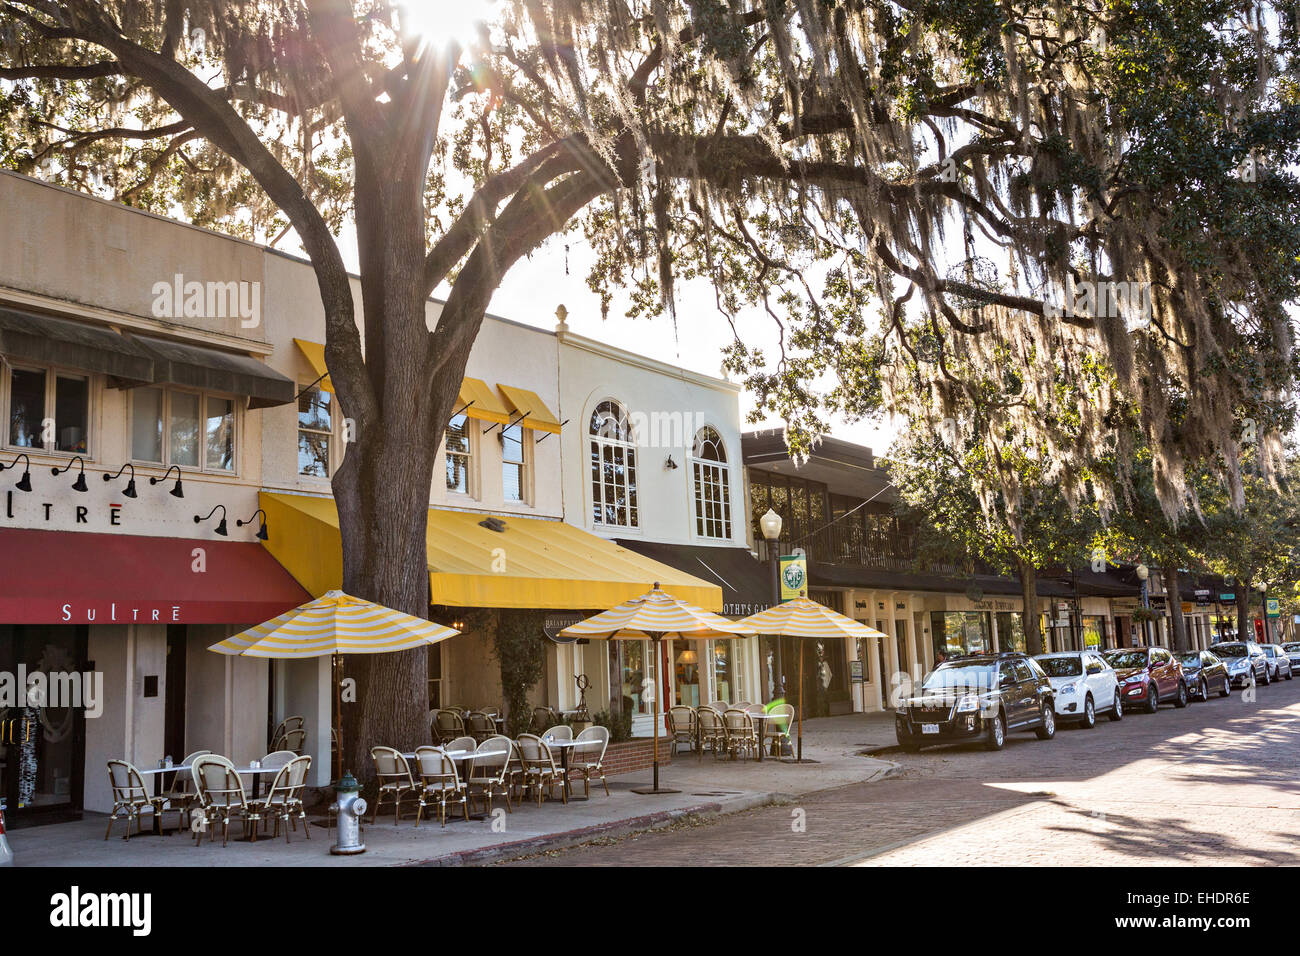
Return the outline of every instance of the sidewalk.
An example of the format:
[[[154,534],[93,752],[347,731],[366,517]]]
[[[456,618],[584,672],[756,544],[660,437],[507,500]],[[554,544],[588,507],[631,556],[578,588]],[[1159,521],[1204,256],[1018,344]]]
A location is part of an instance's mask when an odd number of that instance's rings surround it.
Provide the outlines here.
[[[630,790],[650,783],[650,770],[610,778],[610,796],[596,783],[589,801],[526,803],[493,820],[449,822],[445,830],[434,820],[414,828],[413,817],[394,827],[391,814],[362,829],[367,853],[346,858],[327,853],[333,840],[320,825],[312,825],[310,841],[299,831],[291,835],[291,843],[262,836],[254,845],[236,837],[243,831],[234,826],[228,847],[207,840],[197,848],[188,832],[160,838],[147,834],[122,841],[124,822],[116,822],[113,839],[105,840],[106,814],[88,814],[83,821],[14,830],[7,835],[18,866],[333,866],[458,865],[485,863],[664,826],[684,817],[733,813],[812,792],[881,778],[895,771],[896,764],[858,754],[893,744],[892,716],[875,714],[825,718],[805,723],[804,757],[817,763],[723,761],[706,755],[702,760],[684,750],[661,773],[661,785],[682,791],[671,795],[637,795]],[[176,816],[167,814],[169,827]]]

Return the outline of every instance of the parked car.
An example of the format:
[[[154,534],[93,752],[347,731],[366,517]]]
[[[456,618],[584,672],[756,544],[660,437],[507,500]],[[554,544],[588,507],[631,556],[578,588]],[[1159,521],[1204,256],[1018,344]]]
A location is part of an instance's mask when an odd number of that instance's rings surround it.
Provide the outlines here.
[[[1271,684],[1271,671],[1267,659],[1259,645],[1252,641],[1222,642],[1210,645],[1209,650],[1222,659],[1227,666],[1230,678],[1233,686],[1248,686],[1256,683]]]
[[[1047,676],[1033,659],[1018,653],[971,655],[945,662],[926,675],[916,693],[900,701],[896,714],[896,734],[900,747],[912,753],[927,745],[953,743],[982,738],[988,750],[1001,750],[1009,731],[1033,730],[1041,740],[1051,739],[1055,734],[1054,690]]]
[[[1277,644],[1264,644],[1259,646],[1267,659],[1271,671],[1270,680],[1292,679],[1292,664],[1288,656]]]
[[[1105,652],[1103,656],[1117,672],[1125,704],[1141,705],[1148,713],[1156,713],[1160,703],[1170,699],[1179,708],[1186,706],[1189,698],[1188,689],[1180,664],[1166,648],[1156,646],[1113,649]]]
[[[1098,711],[1106,712],[1112,721],[1121,720],[1123,715],[1123,702],[1115,671],[1097,651],[1088,650],[1041,654],[1034,658],[1046,673],[1054,691],[1054,704],[1057,717],[1061,720],[1077,721],[1090,730],[1096,725]]]
[[[1300,666],[1300,642],[1291,642],[1280,645],[1291,662],[1293,669]]]
[[[1212,692],[1217,692],[1221,698],[1231,694],[1231,680],[1227,666],[1217,655],[1207,650],[1195,650],[1176,655],[1183,669],[1185,680],[1193,697],[1206,702]]]

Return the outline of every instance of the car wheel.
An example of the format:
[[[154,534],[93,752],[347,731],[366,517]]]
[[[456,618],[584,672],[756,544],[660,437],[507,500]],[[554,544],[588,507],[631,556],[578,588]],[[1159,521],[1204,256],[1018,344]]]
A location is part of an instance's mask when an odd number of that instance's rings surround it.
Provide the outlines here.
[[[1292,670],[1289,666],[1286,674],[1285,679],[1289,681],[1293,678],[1293,674]]]
[[[1157,712],[1159,708],[1159,697],[1154,683],[1148,686],[1148,692],[1144,708],[1147,713],[1153,714]]]
[[[1199,682],[1197,699],[1201,701],[1208,701],[1209,697],[1209,687],[1208,682],[1203,676]]]
[[[1054,737],[1056,730],[1056,724],[1053,705],[1044,702],[1041,709],[1041,722],[1039,727],[1035,731],[1037,737],[1041,740],[1049,740]]]
[[[1188,704],[1189,696],[1188,689],[1185,682],[1180,681],[1174,702],[1175,708],[1185,708]]]
[[[1122,719],[1124,714],[1122,697],[1120,688],[1116,687],[1113,706],[1108,716],[1111,721],[1118,721]]]
[[[1006,732],[1005,719],[1000,709],[990,721],[986,734],[985,748],[991,751],[999,751],[1005,746]]]
[[[1231,694],[1231,679],[1225,676],[1220,694],[1220,698],[1228,698]]]
[[[1090,694],[1085,699],[1082,721],[1082,727],[1086,729],[1091,729],[1095,727],[1097,722],[1096,717],[1094,700]]]
[[[1272,680],[1271,672],[1267,664],[1264,670],[1264,677],[1262,682],[1265,686],[1269,686],[1271,684]]]

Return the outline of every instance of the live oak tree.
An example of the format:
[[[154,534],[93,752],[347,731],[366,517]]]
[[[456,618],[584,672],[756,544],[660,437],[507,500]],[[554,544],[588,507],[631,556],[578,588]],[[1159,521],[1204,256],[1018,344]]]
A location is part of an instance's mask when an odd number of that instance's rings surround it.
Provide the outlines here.
[[[510,266],[578,217],[595,256],[588,282],[612,304],[617,286],[630,286],[633,315],[672,310],[678,282],[703,280],[728,318],[753,305],[768,310],[781,329],[777,356],[738,340],[728,354],[768,408],[786,417],[797,453],[820,420],[817,378],[835,376],[827,407],[859,414],[889,409],[933,426],[948,418],[994,462],[1011,453],[1031,462],[1076,506],[1090,494],[1106,508],[1118,494],[1089,476],[1090,461],[1117,448],[1117,423],[1137,430],[1152,449],[1160,507],[1174,519],[1187,507],[1187,465],[1219,452],[1223,483],[1240,503],[1239,446],[1249,417],[1266,477],[1273,468],[1295,370],[1287,312],[1297,280],[1295,84],[1286,72],[1298,38],[1289,10],[1217,0],[1059,0],[509,0],[491,6],[494,25],[453,44],[437,39],[438,19],[465,6],[360,0],[0,0],[0,162],[94,192],[262,240],[292,234],[315,268],[326,317],[326,360],[344,413],[357,430],[333,485],[341,516],[345,589],[415,614],[427,610],[424,518],[435,455],[488,300]],[[360,661],[360,715],[347,740],[407,745],[425,737],[423,658],[413,654]],[[346,219],[356,224],[362,302],[354,303],[335,233]],[[1020,489],[1009,471],[994,469],[980,499],[1019,506]],[[438,286],[448,290],[436,328],[425,328],[425,299]]]

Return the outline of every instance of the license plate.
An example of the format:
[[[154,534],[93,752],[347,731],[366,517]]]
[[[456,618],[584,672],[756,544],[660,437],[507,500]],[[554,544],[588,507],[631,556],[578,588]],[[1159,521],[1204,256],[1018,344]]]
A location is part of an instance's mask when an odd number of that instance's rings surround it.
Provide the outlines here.
[[[936,723],[927,723],[922,725],[922,734],[938,734],[940,731],[940,726]]]

